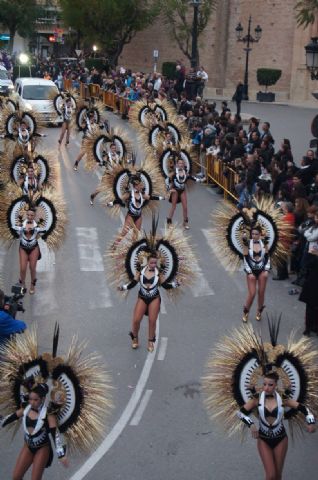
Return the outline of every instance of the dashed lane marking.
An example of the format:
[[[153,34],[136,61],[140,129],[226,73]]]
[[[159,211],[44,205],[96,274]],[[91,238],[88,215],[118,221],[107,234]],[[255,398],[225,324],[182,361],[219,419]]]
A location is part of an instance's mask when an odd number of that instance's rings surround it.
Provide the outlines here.
[[[164,360],[166,355],[168,342],[168,338],[166,337],[162,337],[160,343],[158,355],[157,359],[160,361],[162,361]]]
[[[153,391],[151,390],[146,390],[135,413],[130,423],[131,426],[138,426],[145,410],[150,400]]]

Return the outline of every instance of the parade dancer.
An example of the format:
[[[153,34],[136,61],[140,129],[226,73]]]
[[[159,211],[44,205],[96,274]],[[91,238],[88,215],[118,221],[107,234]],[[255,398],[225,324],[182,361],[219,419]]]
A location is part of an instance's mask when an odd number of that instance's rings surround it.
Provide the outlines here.
[[[82,124],[82,128],[83,134],[80,152],[79,153],[75,161],[73,168],[74,171],[77,171],[79,163],[83,157],[87,154],[87,150],[85,146],[86,141],[89,134],[99,129],[100,127],[98,123],[96,121],[96,116],[94,111],[90,111],[88,114],[88,118],[86,118],[85,123]]]
[[[66,132],[66,141],[65,145],[68,146],[69,144],[71,129],[71,124],[74,111],[73,112],[72,98],[68,96],[63,104],[61,111],[63,117],[63,121],[61,131],[61,133],[58,141],[59,145],[61,145],[65,134]]]
[[[266,237],[262,239],[262,230],[260,226],[257,225],[251,228],[251,237],[249,240],[246,233],[243,234],[243,242],[244,270],[246,274],[247,282],[248,294],[243,311],[243,322],[248,322],[248,315],[256,294],[256,290],[258,290],[258,308],[255,320],[260,321],[262,312],[265,307],[264,303],[266,286],[270,267],[270,260],[268,252],[268,240]]]
[[[131,227],[135,226],[139,230],[141,229],[142,221],[142,212],[148,201],[160,201],[165,199],[165,196],[151,194],[151,195],[145,193],[145,188],[141,176],[137,173],[130,176],[127,191],[120,200],[116,199],[107,203],[107,207],[111,208],[115,205],[126,206],[127,211],[121,237],[125,235]]]
[[[185,166],[183,159],[179,158],[176,163],[175,170],[169,175],[168,179],[168,186],[170,194],[169,199],[170,204],[171,202],[171,207],[168,214],[167,221],[168,226],[172,224],[172,220],[177,204],[181,202],[182,206],[183,214],[183,225],[185,229],[189,229],[188,212],[187,198],[186,185],[187,181],[190,180],[201,183],[205,181],[205,178],[199,178],[189,174]]]
[[[114,215],[120,215],[120,207],[127,207],[127,212],[123,228],[121,233],[114,244],[119,243],[129,230],[129,228],[134,227],[138,230],[141,230],[143,212],[151,212],[157,207],[154,202],[164,200],[165,185],[156,162],[152,159],[147,159],[142,165],[142,167],[134,167],[134,160],[132,166],[125,166],[119,165],[105,171],[101,184],[98,190],[103,194],[103,204],[108,207]]]
[[[73,451],[86,456],[95,450],[104,436],[105,421],[112,407],[109,378],[103,362],[95,353],[84,357],[84,344],[74,336],[66,356],[57,355],[59,335],[59,328],[56,324],[53,339],[52,351],[39,354],[39,345],[35,326],[28,331],[9,340],[1,349],[0,378],[1,376],[0,409],[3,415],[0,423],[2,427],[10,426],[12,422],[22,421],[24,433],[24,444],[18,458],[13,475],[13,480],[21,480],[32,464],[32,479],[41,480],[45,469],[51,465],[53,458],[52,439],[58,459],[67,467],[66,450],[71,457]]]
[[[137,349],[139,345],[139,333],[140,325],[144,315],[148,315],[148,343],[147,348],[149,352],[153,352],[156,339],[156,324],[161,304],[160,287],[172,293],[171,289],[191,284],[195,280],[194,269],[194,256],[182,231],[175,228],[168,229],[161,237],[157,232],[158,221],[153,218],[150,235],[142,234],[131,228],[125,238],[116,249],[110,248],[106,258],[110,258],[110,264],[107,269],[109,278],[118,284],[118,289],[123,292],[128,291],[139,284],[138,298],[134,310],[130,335],[132,349]]]
[[[32,479],[41,480],[45,469],[51,466],[53,460],[52,439],[58,459],[66,468],[68,465],[65,446],[61,442],[60,434],[57,427],[57,420],[52,408],[45,407],[45,400],[49,390],[48,385],[44,383],[39,383],[31,387],[28,393],[28,406],[19,408],[16,412],[1,419],[1,426],[5,427],[22,418],[24,433],[24,445],[19,454],[13,473],[13,480],[22,480],[32,464]]]
[[[114,166],[118,166],[121,162],[120,156],[119,155],[116,150],[116,145],[115,143],[111,143],[108,151],[104,160],[104,165],[106,169],[110,169],[114,167]],[[100,188],[97,188],[90,196],[90,204],[94,206],[94,201],[96,197],[100,192]]]
[[[19,248],[20,274],[19,283],[24,286],[28,265],[30,270],[31,282],[29,293],[34,294],[37,280],[36,273],[37,261],[41,259],[41,254],[38,239],[40,237],[45,240],[49,248],[56,250],[61,244],[65,235],[66,218],[65,205],[62,199],[54,192],[47,190],[43,194],[38,192],[32,194],[32,198],[26,195],[18,196],[12,201],[10,196],[6,189],[2,195],[2,211],[0,217],[1,222],[0,229],[0,238],[5,242],[11,244],[12,240],[18,238],[20,243]]]
[[[212,235],[214,239],[217,251],[227,263],[231,270],[236,270],[243,259],[244,270],[246,275],[248,294],[243,310],[242,322],[247,323],[250,310],[257,291],[258,297],[258,306],[255,320],[260,321],[265,307],[265,294],[268,275],[272,263],[277,265],[286,258],[288,253],[281,239],[292,234],[284,219],[280,209],[275,207],[274,201],[270,197],[259,200],[253,199],[253,208],[244,208],[240,211],[229,205],[214,213],[213,218],[214,226]]]
[[[247,428],[251,429],[252,437],[256,439],[259,453],[264,467],[266,479],[281,480],[288,443],[287,436],[283,422],[284,419],[288,420],[292,431],[303,429],[300,413],[305,417],[307,431],[311,433],[315,431],[315,418],[312,412],[317,411],[318,365],[318,350],[313,350],[309,340],[303,338],[297,342],[292,334],[286,346],[277,343],[280,319],[277,321],[269,320],[270,342],[264,342],[253,330],[251,326],[243,326],[224,338],[215,346],[207,364],[206,373],[202,380],[205,403],[211,418],[220,420],[229,435]],[[251,417],[254,413],[258,418],[258,428]]]

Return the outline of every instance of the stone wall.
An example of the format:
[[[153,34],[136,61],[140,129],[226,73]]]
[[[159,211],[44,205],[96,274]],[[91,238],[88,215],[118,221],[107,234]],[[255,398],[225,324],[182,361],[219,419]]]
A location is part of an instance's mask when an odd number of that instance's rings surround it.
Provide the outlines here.
[[[252,15],[252,35],[258,23],[263,29],[262,38],[258,43],[254,43],[250,54],[249,75],[250,98],[255,99],[256,92],[260,89],[256,79],[256,69],[262,67],[278,68],[282,70],[282,77],[271,90],[276,92],[279,100],[289,99],[303,101],[311,98],[311,91],[315,88],[305,67],[305,57],[304,48],[316,26],[311,27],[305,30],[296,28],[294,9],[297,0],[220,0],[218,6],[200,40],[200,62],[205,68],[210,76],[208,86],[211,94],[230,96],[238,80],[244,78],[245,62],[244,44],[236,40],[235,28],[239,21],[245,29],[243,35],[247,33],[248,19]],[[162,62],[182,59],[189,66],[189,60],[185,57],[169,34],[164,21],[160,18],[148,29],[136,35],[132,42],[126,46],[118,62],[135,70],[150,71],[153,67],[153,49],[159,50],[159,59],[158,68],[160,72]]]

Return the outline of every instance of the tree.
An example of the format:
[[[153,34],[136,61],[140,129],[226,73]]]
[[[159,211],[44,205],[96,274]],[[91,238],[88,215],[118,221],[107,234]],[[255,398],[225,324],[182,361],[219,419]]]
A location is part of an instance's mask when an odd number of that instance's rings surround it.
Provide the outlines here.
[[[169,28],[171,36],[177,43],[180,49],[187,58],[191,61],[192,55],[192,40],[193,18],[193,4],[188,0],[160,0],[162,13]],[[217,6],[218,0],[205,0],[199,5],[198,14],[198,26],[197,31],[198,39],[206,27],[212,13]],[[197,64],[199,64],[199,52],[197,52]]]
[[[9,51],[12,52],[15,34],[18,33],[21,37],[25,38],[31,35],[35,30],[35,25],[36,19],[40,17],[43,11],[41,6],[37,5],[36,0],[0,0],[0,23],[9,30],[10,37],[9,44]]]
[[[313,24],[318,13],[318,0],[302,0],[297,2],[295,6],[297,24],[300,26],[304,26],[305,29],[309,24]]]
[[[89,0],[60,0],[62,11],[62,16],[65,24],[75,29],[84,41],[96,44],[105,53],[112,64],[117,65],[118,59],[125,45],[129,43],[138,31],[142,30],[152,23],[155,18],[159,13],[160,8],[157,0]]]

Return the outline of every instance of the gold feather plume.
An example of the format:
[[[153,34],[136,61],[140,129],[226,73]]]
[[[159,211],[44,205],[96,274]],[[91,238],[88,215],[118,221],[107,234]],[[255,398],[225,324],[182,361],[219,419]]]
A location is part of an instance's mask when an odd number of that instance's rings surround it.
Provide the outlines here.
[[[165,229],[164,233],[160,235],[156,235],[152,242],[154,245],[160,240],[168,242],[174,249],[176,253],[178,261],[178,269],[174,279],[180,284],[181,288],[172,289],[166,290],[167,295],[173,299],[184,289],[181,287],[191,286],[196,280],[196,258],[193,249],[190,244],[189,239],[180,228],[175,225]],[[114,287],[116,287],[131,280],[128,276],[125,264],[128,252],[134,243],[144,239],[146,241],[147,237],[145,233],[140,232],[136,227],[132,227],[124,236],[121,232],[116,236],[115,241],[106,249],[104,257],[105,267],[108,282]],[[141,252],[138,258],[139,262],[142,266],[146,265],[148,254]],[[162,260],[159,252],[159,262]]]
[[[225,336],[214,346],[209,355],[205,370],[205,374],[202,378],[202,388],[204,396],[204,403],[211,419],[218,421],[229,435],[239,432],[244,433],[244,426],[236,415],[241,406],[236,401],[233,394],[234,384],[234,372],[241,361],[250,353],[255,352],[259,359],[266,357],[273,363],[278,356],[285,353],[292,353],[298,360],[306,372],[307,380],[307,394],[306,402],[314,414],[318,414],[318,351],[313,349],[313,343],[307,338],[303,338],[295,342],[295,331],[291,334],[287,346],[279,345],[274,346],[270,343],[264,343],[256,334],[251,326],[247,325],[233,330],[229,335]],[[281,367],[274,367],[280,378],[280,383],[277,388],[281,396],[289,386],[289,378]],[[289,423],[291,434],[301,434],[303,430],[303,419],[298,415],[290,418]],[[263,376],[263,370],[260,365],[253,373],[250,384],[260,388],[260,383]]]
[[[60,365],[70,367],[75,375],[82,391],[83,399],[79,415],[75,423],[67,429],[63,435],[66,440],[68,449],[72,454],[80,452],[86,454],[94,450],[104,437],[106,421],[112,409],[112,390],[110,376],[106,370],[103,360],[96,352],[84,356],[84,351],[86,347],[86,342],[80,342],[76,336],[73,337],[67,354],[63,357],[53,357],[50,353],[39,354],[36,328],[35,326],[23,334],[17,336],[2,346],[0,352],[1,356],[0,371],[1,384],[0,395],[0,407],[2,412],[9,414],[16,410],[16,403],[13,392],[13,379],[20,377],[19,370],[23,364],[42,358],[47,362],[50,377],[54,368]]]
[[[235,271],[239,266],[241,262],[241,258],[231,249],[228,239],[228,229],[231,219],[240,212],[235,206],[229,203],[225,203],[212,214],[211,218],[213,223],[213,227],[209,234],[214,244],[216,255],[223,259],[226,263],[230,270]],[[272,197],[265,197],[260,200],[255,198],[252,203],[256,206],[251,209],[243,209],[243,214],[247,216],[251,215],[256,211],[264,212],[269,217],[276,226],[278,235],[276,246],[271,255],[271,261],[273,265],[277,265],[288,256],[288,251],[288,244],[292,236],[290,225],[284,221],[283,214],[280,209],[276,207]],[[250,228],[248,224],[244,224],[244,226],[239,233],[241,235]]]

